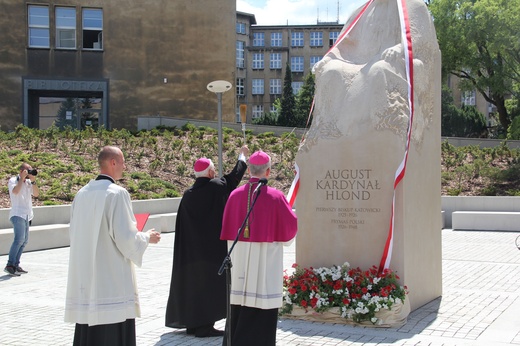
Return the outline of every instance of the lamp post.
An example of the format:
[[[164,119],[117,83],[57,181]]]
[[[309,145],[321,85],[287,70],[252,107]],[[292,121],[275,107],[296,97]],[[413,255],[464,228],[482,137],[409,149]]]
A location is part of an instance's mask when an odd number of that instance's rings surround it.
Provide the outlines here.
[[[218,105],[218,148],[219,170],[219,177],[222,177],[223,168],[222,155],[222,94],[227,91],[231,89],[232,85],[228,82],[223,80],[218,80],[212,82],[207,85],[207,89],[212,92],[213,92],[217,95]]]

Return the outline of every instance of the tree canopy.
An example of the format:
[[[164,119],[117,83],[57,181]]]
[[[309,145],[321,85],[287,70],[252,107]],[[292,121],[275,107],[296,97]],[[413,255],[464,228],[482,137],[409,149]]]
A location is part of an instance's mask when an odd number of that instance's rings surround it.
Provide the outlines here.
[[[429,8],[433,16],[442,57],[443,77],[453,74],[461,79],[463,88],[470,89],[476,89],[486,100],[497,108],[498,117],[502,126],[507,129],[511,121],[511,117],[506,106],[506,98],[511,97],[519,98],[514,85],[520,82],[520,0],[429,0]]]

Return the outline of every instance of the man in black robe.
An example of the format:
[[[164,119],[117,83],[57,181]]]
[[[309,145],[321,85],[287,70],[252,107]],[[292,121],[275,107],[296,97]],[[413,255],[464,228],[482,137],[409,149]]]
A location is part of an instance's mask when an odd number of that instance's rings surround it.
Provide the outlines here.
[[[186,328],[188,334],[193,334],[197,337],[223,336],[224,332],[214,328],[214,322],[226,317],[226,309],[227,299],[225,275],[218,275],[219,268],[227,254],[227,242],[220,240],[223,211],[229,195],[239,184],[247,168],[246,162],[248,153],[248,146],[242,146],[238,161],[232,171],[221,178],[216,178],[215,168],[211,160],[204,158],[197,160],[194,165],[196,179],[194,184],[185,192],[179,206],[177,215],[175,233],[173,266],[169,297],[167,305],[165,326],[175,328]]]

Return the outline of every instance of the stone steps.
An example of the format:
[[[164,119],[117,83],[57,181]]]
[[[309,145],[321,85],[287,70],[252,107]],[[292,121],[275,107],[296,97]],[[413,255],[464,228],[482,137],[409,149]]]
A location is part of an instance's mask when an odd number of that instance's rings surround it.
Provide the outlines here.
[[[33,207],[34,217],[32,224],[29,230],[29,240],[24,251],[33,251],[70,246],[69,231],[70,205],[59,205],[57,206],[51,206]],[[163,233],[174,232],[178,206],[180,202],[180,198],[163,199],[132,201],[134,213],[151,213],[144,227],[144,231],[152,228]],[[13,240],[13,232],[12,225],[9,220],[9,208],[0,209],[0,255],[7,255]]]

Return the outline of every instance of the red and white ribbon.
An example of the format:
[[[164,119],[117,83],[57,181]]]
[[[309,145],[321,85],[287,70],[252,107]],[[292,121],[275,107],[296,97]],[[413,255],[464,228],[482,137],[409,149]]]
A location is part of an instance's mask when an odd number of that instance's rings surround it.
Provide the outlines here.
[[[406,5],[406,0],[397,0],[401,27],[402,43],[405,60],[407,83],[408,81],[408,93],[409,115],[405,153],[403,159],[395,173],[391,215],[389,230],[379,268],[379,273],[385,269],[389,268],[393,249],[394,231],[395,210],[396,188],[402,180],[405,174],[411,138],[414,113],[414,96],[413,73],[413,54],[409,15]]]
[[[291,207],[293,207],[295,201],[297,196],[300,185],[300,173],[298,165],[295,162],[295,177],[292,183],[288,194],[287,197],[288,202]]]

